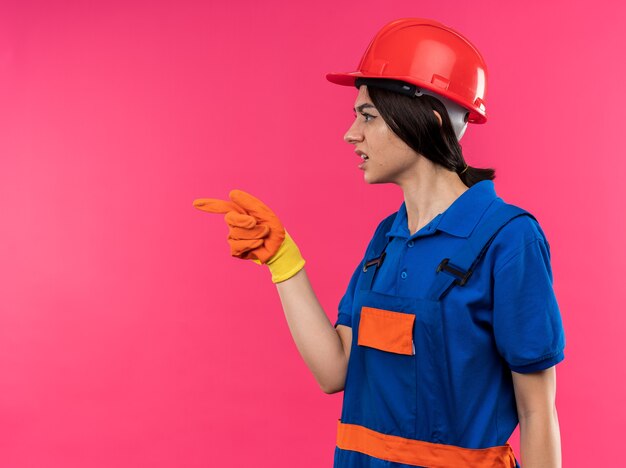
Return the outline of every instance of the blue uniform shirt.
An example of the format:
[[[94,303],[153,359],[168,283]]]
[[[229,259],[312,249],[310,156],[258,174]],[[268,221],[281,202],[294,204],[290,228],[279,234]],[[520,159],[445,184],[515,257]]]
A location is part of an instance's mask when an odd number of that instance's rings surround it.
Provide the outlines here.
[[[505,444],[518,422],[510,369],[521,374],[550,368],[564,359],[565,339],[559,309],[552,285],[549,244],[539,224],[529,216],[521,216],[512,220],[499,231],[486,253],[477,264],[466,285],[453,287],[442,299],[444,316],[443,321],[446,351],[450,361],[452,400],[440,403],[453,406],[458,418],[458,444],[472,449]],[[469,188],[444,211],[413,235],[409,232],[405,202],[401,205],[394,222],[386,236],[390,238],[386,251],[386,257],[373,282],[372,291],[395,296],[424,298],[434,280],[436,268],[443,258],[450,257],[460,248],[479,222],[504,202],[495,192],[493,181],[483,180]],[[356,284],[363,267],[363,259],[357,267],[340,304],[336,324],[351,326],[351,313]]]

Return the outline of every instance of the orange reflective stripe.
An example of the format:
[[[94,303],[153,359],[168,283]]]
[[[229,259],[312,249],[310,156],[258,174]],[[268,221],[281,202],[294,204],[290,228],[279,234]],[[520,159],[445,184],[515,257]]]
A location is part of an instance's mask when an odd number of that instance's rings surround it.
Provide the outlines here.
[[[380,433],[359,425],[345,424],[338,420],[337,446],[341,449],[356,451],[380,459],[394,462],[431,468],[456,468],[461,467],[484,468],[516,468],[513,450],[509,444],[482,449],[471,449],[404,438]]]
[[[362,307],[358,333],[358,344],[400,354],[413,355],[413,324],[415,319],[415,315],[368,307]]]

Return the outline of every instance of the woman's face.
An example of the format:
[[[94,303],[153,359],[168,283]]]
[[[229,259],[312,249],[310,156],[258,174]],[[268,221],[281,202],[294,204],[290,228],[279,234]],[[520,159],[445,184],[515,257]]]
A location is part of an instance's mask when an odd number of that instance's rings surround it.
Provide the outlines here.
[[[366,85],[362,85],[359,89],[354,108],[355,112],[355,120],[344,136],[344,141],[355,145],[355,150],[360,157],[361,152],[368,157],[364,161],[359,158],[360,163],[359,168],[364,171],[364,180],[369,183],[399,183],[412,177],[420,160],[424,158],[403,142],[387,125],[375,107],[370,99]]]

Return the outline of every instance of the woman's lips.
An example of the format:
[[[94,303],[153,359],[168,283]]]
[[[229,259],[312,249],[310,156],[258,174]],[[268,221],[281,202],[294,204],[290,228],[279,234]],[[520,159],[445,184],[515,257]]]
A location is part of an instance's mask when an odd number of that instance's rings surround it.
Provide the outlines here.
[[[357,154],[362,160],[361,164],[359,164],[358,168],[362,170],[363,170],[366,163],[369,158],[366,154],[359,150],[355,150],[355,151]]]

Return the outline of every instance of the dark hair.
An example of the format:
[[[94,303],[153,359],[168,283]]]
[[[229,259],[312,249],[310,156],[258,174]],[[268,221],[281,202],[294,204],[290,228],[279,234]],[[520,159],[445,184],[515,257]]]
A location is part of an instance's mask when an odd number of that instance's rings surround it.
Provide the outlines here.
[[[464,173],[460,174],[466,166],[460,143],[457,139],[445,107],[439,99],[426,94],[417,97],[413,97],[373,86],[368,86],[368,93],[374,105],[392,131],[411,148],[431,161],[458,173],[463,183],[469,187],[482,180],[493,180],[495,176],[495,170],[491,168],[480,168],[468,167]],[[432,110],[437,110],[442,119],[442,126]],[[373,84],[359,81],[355,85],[366,84]]]

